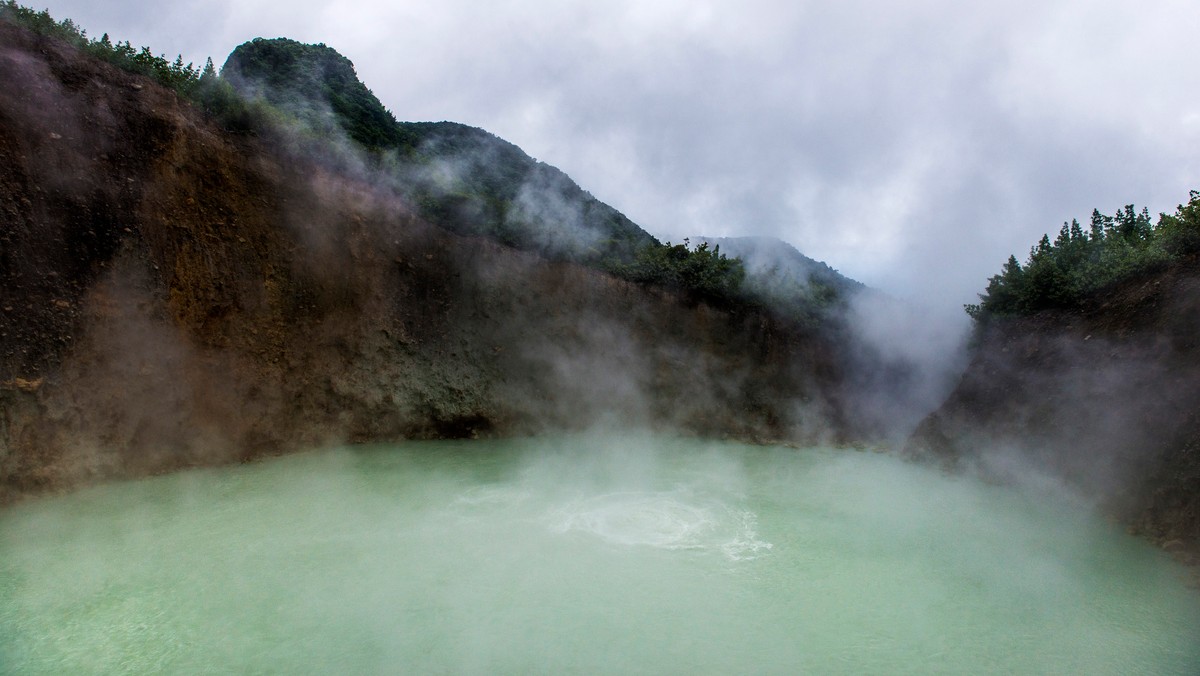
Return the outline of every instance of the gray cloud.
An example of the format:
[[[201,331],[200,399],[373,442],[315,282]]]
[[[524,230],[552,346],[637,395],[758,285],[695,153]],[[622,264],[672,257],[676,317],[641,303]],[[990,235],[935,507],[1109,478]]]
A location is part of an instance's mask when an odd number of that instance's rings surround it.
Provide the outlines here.
[[[924,297],[949,308],[972,299],[1010,252],[1022,256],[1041,233],[1097,207],[1110,212],[1127,202],[1169,211],[1200,183],[1200,51],[1188,31],[1200,21],[1200,6],[1184,2],[1015,2],[983,6],[935,0],[917,3],[849,2],[743,2],[490,3],[484,12],[467,0],[440,2],[182,2],[167,6],[142,0],[102,3],[56,0],[49,9],[88,28],[199,62],[210,53],[219,64],[237,43],[261,35],[325,42],[354,60],[361,77],[401,119],[455,120],[486,128],[556,167],[660,237],[677,241],[687,235],[773,234],[856,278],[902,296]]]

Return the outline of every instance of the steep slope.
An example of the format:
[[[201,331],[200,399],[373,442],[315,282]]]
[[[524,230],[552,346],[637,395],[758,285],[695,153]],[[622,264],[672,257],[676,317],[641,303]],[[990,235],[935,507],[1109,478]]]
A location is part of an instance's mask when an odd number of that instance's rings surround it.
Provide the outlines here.
[[[257,39],[238,46],[227,59],[220,73],[248,99],[262,99],[293,116],[299,124],[318,136],[344,137],[375,153],[378,164],[426,220],[462,234],[478,234],[556,259],[578,261],[609,268],[632,261],[638,249],[658,241],[620,213],[584,191],[560,170],[532,159],[518,147],[483,130],[451,122],[399,122],[357,77],[352,63],[329,46],[304,44],[284,38]]]
[[[994,319],[981,327],[971,364],[945,405],[923,422],[909,443],[909,452],[955,465],[972,465],[989,475],[1011,478],[1045,475],[1066,483],[1126,523],[1194,563],[1200,563],[1200,264],[1194,257],[1131,280],[1086,301],[1078,311],[1046,311],[1027,317]]]
[[[807,438],[846,435],[850,430],[829,394],[841,376],[831,348],[823,337],[745,309],[711,307],[676,292],[630,283],[588,267],[515,249],[488,238],[463,236],[425,220],[394,173],[340,171],[336,162],[270,144],[270,137],[230,136],[171,91],[83,55],[69,45],[0,23],[0,157],[0,211],[5,219],[0,274],[0,501],[102,479],[243,459],[316,444],[418,437],[532,433],[613,422],[746,437]]]
[[[287,111],[320,133],[344,133],[352,140],[372,149],[395,148],[413,149],[420,139],[409,130],[398,125],[394,117],[359,79],[351,61],[324,44],[308,45],[284,38],[269,40],[258,38],[235,48],[222,67],[222,75],[238,91],[248,98],[263,98],[273,105]]]
[[[735,237],[717,238],[700,236],[692,239],[720,248],[722,253],[738,258],[743,262],[746,274],[746,292],[768,304],[813,322],[820,322],[824,316],[844,311],[849,300],[866,288],[863,284],[842,275],[825,263],[808,257],[786,242],[773,237]]]
[[[786,242],[773,237],[759,236],[737,237],[711,237],[699,236],[692,239],[720,247],[728,254],[742,259],[745,264],[748,277],[761,277],[767,288],[818,286],[828,288],[831,292],[845,297],[866,288],[862,283],[844,276],[825,263],[808,257]]]

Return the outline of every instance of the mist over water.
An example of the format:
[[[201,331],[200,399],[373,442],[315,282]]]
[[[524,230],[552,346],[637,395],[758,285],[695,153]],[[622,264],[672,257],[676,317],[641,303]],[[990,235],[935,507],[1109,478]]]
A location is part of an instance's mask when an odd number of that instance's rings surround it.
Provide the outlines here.
[[[1060,498],[951,477],[883,455],[823,449],[792,449],[643,436],[582,436],[540,440],[435,442],[314,452],[245,466],[188,472],[21,504],[0,514],[0,673],[155,673],[160,672],[409,673],[1192,673],[1200,662],[1200,594],[1184,585],[1182,571],[1159,552]]]

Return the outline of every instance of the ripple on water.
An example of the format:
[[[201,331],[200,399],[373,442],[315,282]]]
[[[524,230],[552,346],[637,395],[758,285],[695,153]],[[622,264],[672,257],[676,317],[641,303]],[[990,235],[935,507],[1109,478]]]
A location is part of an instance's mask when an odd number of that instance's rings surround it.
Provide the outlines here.
[[[471,508],[509,507],[526,501],[531,495],[528,491],[513,488],[509,486],[477,486],[460,493],[455,499],[453,503],[455,507]]]
[[[573,532],[585,533],[619,545],[651,547],[674,550],[715,550],[734,560],[756,559],[772,547],[770,543],[759,540],[756,533],[757,519],[753,512],[733,509],[721,503],[698,503],[687,496],[671,492],[613,492],[573,501],[550,512],[551,529],[560,533]]]

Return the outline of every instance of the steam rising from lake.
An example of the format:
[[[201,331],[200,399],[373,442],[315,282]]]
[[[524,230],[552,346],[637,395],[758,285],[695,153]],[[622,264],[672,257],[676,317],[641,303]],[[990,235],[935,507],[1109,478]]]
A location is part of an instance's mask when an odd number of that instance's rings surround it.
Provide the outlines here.
[[[0,673],[124,672],[439,673],[1185,673],[1200,662],[1200,595],[1183,585],[1182,572],[1158,552],[1060,498],[975,483],[874,454],[820,449],[800,450],[663,438],[585,436],[532,441],[423,443],[315,452],[242,467],[189,472],[27,503],[0,514]]]

